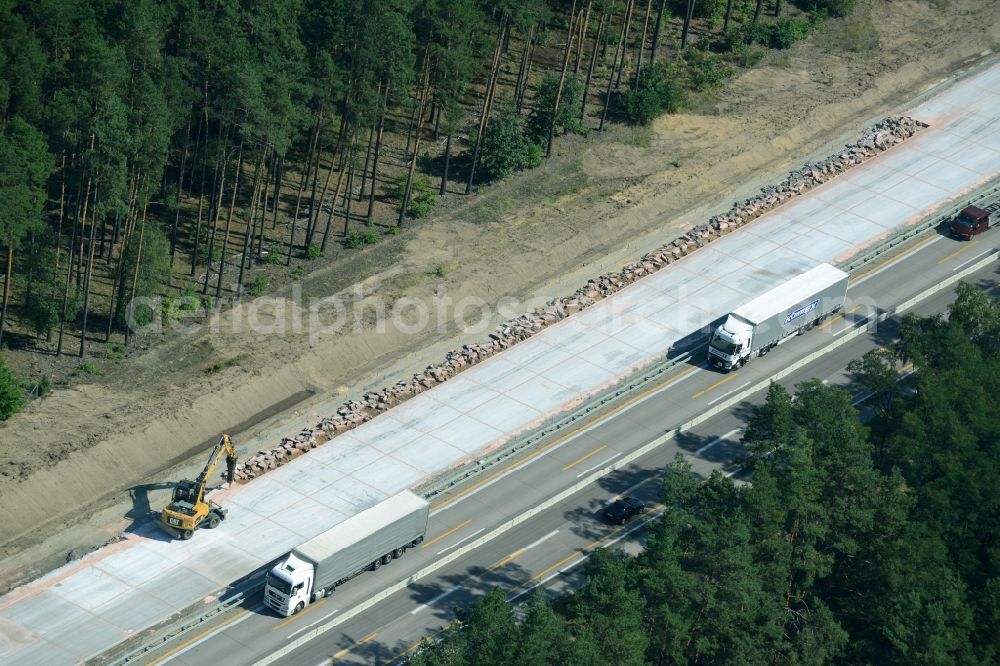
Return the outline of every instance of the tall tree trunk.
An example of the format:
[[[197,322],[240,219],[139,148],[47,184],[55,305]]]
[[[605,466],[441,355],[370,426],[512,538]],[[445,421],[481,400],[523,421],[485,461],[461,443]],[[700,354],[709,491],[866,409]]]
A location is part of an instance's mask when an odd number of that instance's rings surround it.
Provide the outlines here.
[[[73,224],[66,269],[66,276],[60,310],[60,320],[57,345],[56,355],[61,357],[65,325],[68,313],[69,293],[72,280],[73,271],[74,255],[76,248],[76,238],[80,227],[79,212],[77,210],[77,218]]]
[[[430,53],[429,48],[425,51],[424,60],[424,71],[422,79],[418,115],[418,122],[416,123],[414,145],[410,162],[404,193],[399,212],[397,222],[398,227],[402,225],[412,192],[412,186],[421,137],[422,122],[428,91],[430,87],[429,70]]]
[[[254,257],[261,257],[264,231],[269,202],[271,177],[275,162],[275,154],[269,145],[266,150],[267,154],[265,172],[262,178],[262,197],[261,204],[259,208],[259,230],[255,221],[254,225],[256,236],[256,241],[251,242],[250,256],[248,259],[248,267],[252,266]]]
[[[170,275],[172,276],[177,240],[177,233],[179,221],[183,186],[186,165],[189,148],[190,132],[190,119],[188,123],[185,143],[180,168],[176,198],[176,208],[171,232],[170,251]]]
[[[0,342],[2,342],[3,333],[5,329],[6,315],[8,306],[14,254],[12,243],[7,246],[6,258],[5,277],[3,292],[2,303],[0,306]]]
[[[84,284],[83,317],[81,327],[79,358],[83,359],[85,353],[86,337],[89,312],[89,305],[96,240],[97,210],[97,185],[95,182],[94,191],[94,200],[90,234],[88,241],[88,253],[87,266]]]
[[[372,154],[374,146],[378,120],[373,118],[366,149],[366,155],[362,172],[361,183],[358,195],[359,202],[365,198],[365,194],[368,181],[368,171],[371,161]]]
[[[732,10],[733,4],[733,0],[727,0],[727,3],[724,17],[724,21],[722,27],[722,33],[724,34],[728,31]]]
[[[501,51],[506,27],[506,15],[501,20],[499,32],[493,58],[488,84],[484,98],[482,115],[480,121],[473,152],[473,157],[465,190],[466,195],[471,193],[482,140],[488,120],[492,96],[499,69]]]
[[[242,170],[243,148],[243,139],[241,136],[238,152],[236,171],[234,175],[231,195],[226,224],[220,257],[220,264],[215,296],[218,299],[221,295],[223,276],[226,263],[226,256],[237,194]]]
[[[352,140],[351,155],[349,159],[345,199],[344,228],[344,234],[346,238],[349,231],[349,226],[351,215],[351,209],[354,198],[352,194],[354,183],[355,168],[354,167],[354,149],[356,149]]]
[[[643,57],[647,36],[649,20],[652,6],[652,0],[647,0],[647,5],[643,24],[642,35],[638,47],[638,55],[636,61],[636,68],[634,80],[636,86],[637,85],[641,74],[641,70]]]
[[[628,0],[626,10],[626,16],[622,40],[622,51],[616,79],[615,88],[619,88],[621,84],[621,80],[627,57],[628,37],[634,12],[635,0]]]
[[[295,199],[295,211],[292,215],[292,235],[288,242],[288,257],[285,265],[288,266],[292,264],[292,249],[295,245],[295,229],[299,222],[299,207],[302,202],[302,193],[305,192],[306,185],[309,181],[309,173],[312,169],[312,165],[313,153],[316,152],[316,146],[319,141],[319,136],[322,131],[323,119],[323,105],[320,104],[319,111],[316,115],[316,123],[313,127],[312,136],[309,137],[309,150],[306,154],[306,158],[305,169],[302,173],[302,179],[299,183],[299,192]]]
[[[305,243],[307,250],[311,243],[313,232],[313,221],[316,209],[316,201],[318,190],[319,171],[322,159],[323,138],[322,133],[322,128],[320,128],[320,133],[318,137],[315,152],[314,166],[312,170],[312,188],[308,212]]]
[[[366,216],[368,225],[373,223],[375,193],[378,185],[378,170],[382,146],[385,119],[387,111],[388,97],[388,88],[387,88],[381,109],[379,123],[376,138],[373,159],[370,189],[368,203],[367,215]]]
[[[199,191],[199,197],[196,224],[191,262],[190,276],[195,277],[201,240],[200,236],[202,228],[202,224],[204,208],[204,201],[205,197],[204,192],[205,176],[207,156],[207,139],[205,153],[202,157]]]
[[[250,210],[244,232],[243,246],[241,252],[240,267],[236,284],[235,299],[239,300],[242,294],[244,273],[246,267],[251,242],[255,229],[256,212],[260,195],[261,184],[260,171],[264,158],[264,151],[261,150],[256,161],[254,171],[254,184],[252,190]]]
[[[665,10],[666,0],[660,0],[657,16],[655,23],[654,30],[649,58],[649,64],[652,65],[655,60],[656,52],[659,41],[661,35],[663,15]],[[731,7],[732,0],[729,1]]]
[[[582,95],[580,117],[582,120],[584,118],[588,95],[596,63],[600,43],[608,17],[607,11],[602,11],[599,27],[595,37],[586,79]]]
[[[690,25],[693,16],[695,4],[695,0],[688,0],[686,13],[682,31],[681,48],[682,49],[686,48]]]
[[[588,0],[586,10],[583,21],[579,25],[579,31],[574,68],[574,76],[578,76],[581,60],[583,47],[586,37],[586,32],[589,25],[591,8],[594,0]]]
[[[524,41],[520,60],[518,73],[515,86],[515,104],[519,115],[522,108],[522,103],[523,89],[526,84],[526,69],[529,52],[533,38],[535,27],[532,25],[529,29]]]
[[[321,252],[325,252],[327,243],[331,232],[332,221],[338,199],[340,195],[341,186],[345,180],[345,168],[346,162],[344,158],[348,153],[353,151],[355,139],[353,132],[349,148],[341,153],[342,160],[339,171],[337,184],[332,199],[326,222],[324,233],[324,237],[321,246]],[[348,221],[345,217],[345,236],[347,232]]]
[[[598,129],[599,131],[603,130],[604,125],[610,104],[611,94],[614,83],[616,67],[623,45],[628,24],[627,21],[623,21],[622,30],[619,41],[616,47],[613,59],[607,87],[604,107]],[[629,0],[629,4],[626,8],[627,13],[631,0]]]
[[[750,30],[747,37],[748,43],[752,39],[752,35],[756,26],[758,19],[762,9],[763,0],[756,0],[754,12],[752,18]]]
[[[782,0],[775,0],[774,16],[776,17],[780,17],[782,8]]]
[[[213,260],[216,236],[221,208],[220,203],[223,195],[226,171],[228,167],[228,152],[224,147],[222,153],[219,158],[222,162],[221,169],[218,160],[216,164],[216,172],[221,171],[218,179],[219,185],[217,194],[213,183],[213,201],[210,207],[210,216],[212,220],[211,230],[209,236],[209,245],[206,263],[206,271],[203,283],[203,295],[208,293],[209,276]]]
[[[76,286],[78,292],[81,286],[81,279],[83,264],[83,259],[84,237],[83,231],[85,227],[87,215],[87,207],[89,203],[92,180],[92,174],[88,173],[84,195],[82,202],[81,225],[81,232],[79,240],[77,268],[76,269]],[[96,139],[96,135],[91,133],[90,140],[90,151],[94,150]]]
[[[276,229],[277,220],[282,186],[283,182],[283,165],[284,155],[277,158],[275,173],[275,184],[274,195],[272,199],[272,230]]]
[[[64,221],[66,185],[66,155],[64,149],[62,155],[60,172],[61,176],[59,208],[59,212],[57,228],[57,235],[55,245],[55,263],[54,270],[58,271],[61,252],[61,244],[62,230]]]
[[[337,158],[338,153],[342,153],[343,147],[343,141],[345,137],[347,128],[347,124],[346,103],[342,115],[337,141],[330,156],[330,161],[322,192],[320,195],[320,201],[319,205],[316,209],[315,214],[311,219],[312,230],[309,235],[308,244],[312,244],[317,229],[322,208],[326,200],[328,189],[334,169],[334,163]],[[335,200],[331,205],[335,205]]]
[[[567,70],[574,37],[574,18],[581,21],[582,17],[575,17],[576,4],[576,0],[573,0],[572,9],[570,15],[570,24],[567,33],[567,41],[555,100],[553,108],[553,114],[549,128],[546,149],[546,158],[551,157],[556,122]]]
[[[446,144],[444,154],[444,160],[443,171],[440,183],[439,192],[441,196],[445,195],[448,178],[448,174],[450,162],[450,156],[452,137],[452,133],[449,132],[446,139]]]
[[[127,302],[130,303],[134,302],[137,285],[138,274],[141,261],[144,237],[144,231],[146,220],[148,203],[143,206],[142,218],[140,224],[139,235],[135,260],[132,276],[131,285]],[[124,344],[127,349],[130,339],[131,325],[127,322],[125,328],[125,335]]]

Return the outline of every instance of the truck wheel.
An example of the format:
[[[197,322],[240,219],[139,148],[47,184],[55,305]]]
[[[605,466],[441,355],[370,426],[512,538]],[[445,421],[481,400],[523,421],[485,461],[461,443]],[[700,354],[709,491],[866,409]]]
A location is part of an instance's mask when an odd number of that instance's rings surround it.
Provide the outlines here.
[[[380,558],[371,563],[370,568],[371,571],[377,571],[381,566],[381,558]]]
[[[401,558],[405,551],[405,548],[396,548],[392,553],[392,557],[395,559]]]
[[[391,553],[385,555],[381,558],[381,562],[383,565],[387,565],[392,561],[393,557]]]
[[[297,614],[302,611],[305,605],[304,602],[300,601],[295,607],[293,610],[293,615]]]
[[[191,530],[185,530],[181,532],[181,539],[183,540],[187,540],[191,539],[193,535],[193,531]]]
[[[206,525],[207,529],[212,529],[217,528],[221,521],[220,515],[216,514],[212,514],[209,518]]]

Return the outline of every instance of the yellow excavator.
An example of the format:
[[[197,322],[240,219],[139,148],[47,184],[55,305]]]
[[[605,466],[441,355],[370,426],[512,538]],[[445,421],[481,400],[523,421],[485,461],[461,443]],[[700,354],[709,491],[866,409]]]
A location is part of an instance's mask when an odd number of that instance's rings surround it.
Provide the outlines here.
[[[175,538],[187,540],[191,538],[195,529],[200,527],[215,528],[225,519],[228,511],[210,500],[206,502],[204,497],[207,482],[223,454],[225,454],[227,467],[226,477],[227,483],[232,484],[237,460],[237,452],[228,434],[224,434],[213,450],[209,459],[196,481],[183,480],[174,488],[171,503],[161,513],[159,524],[162,529]]]

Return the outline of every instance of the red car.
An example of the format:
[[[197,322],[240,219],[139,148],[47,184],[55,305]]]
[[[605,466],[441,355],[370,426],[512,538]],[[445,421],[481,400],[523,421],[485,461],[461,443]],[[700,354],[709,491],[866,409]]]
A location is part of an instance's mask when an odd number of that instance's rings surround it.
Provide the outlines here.
[[[991,219],[991,215],[989,211],[983,209],[973,205],[969,205],[961,211],[957,217],[952,221],[950,229],[952,235],[961,240],[971,240],[972,237],[985,231],[990,227]]]

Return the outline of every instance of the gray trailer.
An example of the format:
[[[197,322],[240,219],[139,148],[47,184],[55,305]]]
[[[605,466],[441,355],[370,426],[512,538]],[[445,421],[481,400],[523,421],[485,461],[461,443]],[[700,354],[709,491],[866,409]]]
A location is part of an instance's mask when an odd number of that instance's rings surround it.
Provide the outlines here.
[[[828,264],[824,263],[787,281],[731,312],[722,325],[717,328],[711,339],[708,351],[709,363],[725,370],[741,367],[752,357],[765,354],[786,337],[810,328],[832,314],[840,311],[846,298],[849,274]]]
[[[409,491],[404,491],[351,517],[294,549],[269,571],[265,588],[265,604],[286,617],[301,610],[312,602],[329,594],[339,585],[364,570],[374,570],[396,558],[401,557],[406,549],[421,543],[426,532],[429,516],[429,506],[426,501]]]

